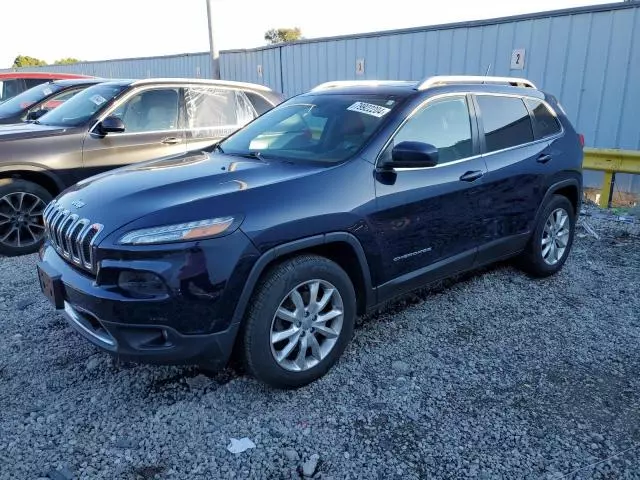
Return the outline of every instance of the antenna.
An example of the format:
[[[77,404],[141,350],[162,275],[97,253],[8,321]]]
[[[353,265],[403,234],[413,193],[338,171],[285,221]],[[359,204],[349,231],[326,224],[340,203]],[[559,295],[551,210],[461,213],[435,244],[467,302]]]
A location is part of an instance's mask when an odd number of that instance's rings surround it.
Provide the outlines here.
[[[490,62],[485,73],[485,77],[488,76],[489,73],[492,65],[491,62]],[[484,81],[483,84],[485,83]]]

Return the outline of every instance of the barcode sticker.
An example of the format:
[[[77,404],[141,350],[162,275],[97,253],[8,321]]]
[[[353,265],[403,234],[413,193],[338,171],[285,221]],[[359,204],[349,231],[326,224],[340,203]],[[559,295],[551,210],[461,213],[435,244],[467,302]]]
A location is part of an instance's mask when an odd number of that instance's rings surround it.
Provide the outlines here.
[[[377,105],[363,102],[356,102],[347,108],[347,110],[362,113],[373,116],[379,118],[387,114],[391,109]]]
[[[105,98],[98,94],[95,95],[89,98],[95,104],[99,106],[100,105],[107,101],[106,100]]]

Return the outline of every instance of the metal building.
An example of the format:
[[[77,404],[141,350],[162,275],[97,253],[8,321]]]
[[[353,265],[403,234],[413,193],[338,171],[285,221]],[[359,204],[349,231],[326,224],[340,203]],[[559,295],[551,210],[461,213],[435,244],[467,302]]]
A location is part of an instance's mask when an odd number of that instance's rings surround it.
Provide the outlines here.
[[[584,134],[587,146],[640,150],[640,131],[637,118],[640,104],[640,2],[623,2],[486,20],[309,40],[245,50],[224,51],[220,53],[221,78],[265,84],[289,96],[302,92],[324,81],[342,79],[418,79],[437,74],[457,74],[523,76],[558,97],[577,129]],[[75,72],[107,77],[210,77],[210,59],[206,53],[80,63],[73,65],[39,67],[35,69]],[[627,175],[618,175],[618,189],[640,192],[640,179]],[[589,183],[597,183],[598,174],[588,176]]]

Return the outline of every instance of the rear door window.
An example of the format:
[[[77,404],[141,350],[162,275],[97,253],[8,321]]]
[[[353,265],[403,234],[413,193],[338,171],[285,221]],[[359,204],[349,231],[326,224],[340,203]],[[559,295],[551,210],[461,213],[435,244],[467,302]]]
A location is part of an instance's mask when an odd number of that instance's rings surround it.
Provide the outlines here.
[[[484,128],[486,152],[492,152],[528,143],[534,140],[533,130],[529,113],[522,99],[518,97],[513,97],[490,95],[476,95],[477,101],[479,106],[481,122]]]
[[[195,86],[187,88],[185,98],[188,122],[188,128],[192,131],[194,136],[226,136],[247,123],[257,116],[254,108],[244,92],[238,90],[219,87]]]
[[[535,132],[537,138],[542,138],[554,135],[561,131],[561,126],[555,114],[551,112],[545,104],[539,100],[526,98],[525,103],[533,115],[533,123]]]

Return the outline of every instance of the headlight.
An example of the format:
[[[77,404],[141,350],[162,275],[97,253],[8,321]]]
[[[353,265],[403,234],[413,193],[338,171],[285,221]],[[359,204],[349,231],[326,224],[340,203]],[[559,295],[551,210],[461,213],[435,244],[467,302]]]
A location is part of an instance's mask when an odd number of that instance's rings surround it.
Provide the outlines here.
[[[234,223],[234,217],[222,217],[211,219],[156,227],[136,230],[128,233],[120,238],[119,243],[125,245],[156,244],[193,240],[219,235],[229,230]],[[236,228],[239,222],[236,222]]]

